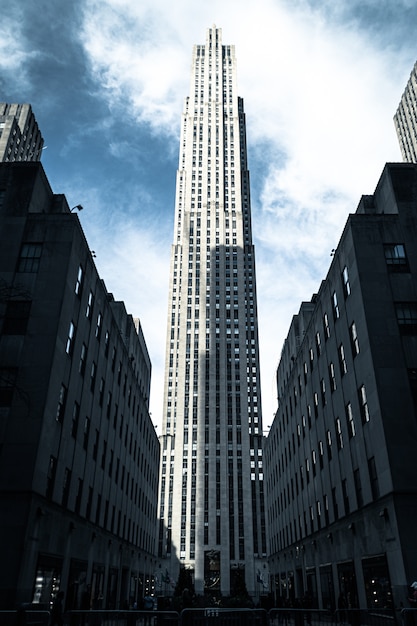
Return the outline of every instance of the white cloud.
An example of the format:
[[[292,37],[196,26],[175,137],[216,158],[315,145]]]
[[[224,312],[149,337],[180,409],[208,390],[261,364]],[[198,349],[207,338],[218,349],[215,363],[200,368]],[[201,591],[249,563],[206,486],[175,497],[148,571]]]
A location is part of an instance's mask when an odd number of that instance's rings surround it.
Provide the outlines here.
[[[183,98],[187,95],[193,43],[204,43],[206,28],[214,23],[223,28],[223,42],[236,45],[240,91],[245,100],[249,146],[257,176],[252,182],[258,193],[253,195],[254,230],[256,241],[264,406],[266,416],[275,408],[273,396],[268,389],[292,315],[298,311],[301,300],[309,298],[317,290],[330,262],[330,250],[336,245],[349,212],[354,212],[362,193],[372,193],[385,162],[400,159],[392,118],[412,65],[404,71],[413,53],[401,49],[401,41],[381,48],[381,37],[359,28],[351,9],[347,19],[347,4],[327,2],[314,9],[306,2],[299,2],[296,7],[268,0],[235,0],[196,4],[183,0],[170,4],[163,0],[135,2],[128,0],[88,0],[85,4],[82,40],[94,76],[110,106],[141,123],[149,124],[153,132],[172,137],[178,133]],[[161,243],[154,232],[128,239],[129,255],[116,250],[117,265],[130,267],[138,280],[132,283],[131,276],[118,283],[129,295],[140,283],[140,265],[157,266],[156,276],[169,270],[160,257]],[[144,326],[153,361],[162,362],[165,342],[166,282],[159,288],[156,279],[147,280],[147,302],[157,302],[150,310],[150,321],[154,313],[161,322],[155,335],[151,324]],[[139,262],[132,259],[137,248],[146,248]],[[110,147],[114,154],[123,153],[123,146],[115,143]],[[104,277],[112,270],[108,263],[102,266]],[[409,0],[404,0],[402,7],[410,7]],[[164,262],[170,253],[167,245]]]

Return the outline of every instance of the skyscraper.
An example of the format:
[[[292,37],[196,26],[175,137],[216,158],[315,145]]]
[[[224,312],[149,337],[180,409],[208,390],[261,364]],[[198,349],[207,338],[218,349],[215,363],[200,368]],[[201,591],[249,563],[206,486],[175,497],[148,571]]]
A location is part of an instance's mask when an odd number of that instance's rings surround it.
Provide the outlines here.
[[[0,103],[0,161],[4,162],[25,161],[40,161],[43,145],[43,139],[30,104],[16,104]]]
[[[248,593],[256,596],[267,588],[266,555],[262,455],[262,428],[254,248],[252,241],[250,195],[243,100],[237,96],[235,46],[223,45],[221,28],[208,28],[205,45],[194,45],[190,93],[185,102],[182,117],[179,162],[176,190],[174,236],[171,259],[162,434],[162,448],[159,513],[160,517],[158,555],[166,560],[166,578],[176,579],[180,565],[190,570],[197,593],[235,594],[245,579]]]
[[[394,122],[399,142],[402,155],[404,161],[417,163],[417,61],[414,66],[398,107],[394,118]]]

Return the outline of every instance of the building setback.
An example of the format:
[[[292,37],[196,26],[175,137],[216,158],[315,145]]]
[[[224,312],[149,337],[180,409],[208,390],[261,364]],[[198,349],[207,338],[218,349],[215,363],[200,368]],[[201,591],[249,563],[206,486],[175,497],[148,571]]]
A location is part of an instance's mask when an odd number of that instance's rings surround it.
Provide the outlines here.
[[[407,605],[407,585],[417,578],[417,551],[414,526],[417,513],[417,484],[415,466],[417,445],[417,165],[387,163],[373,196],[363,196],[355,214],[349,217],[326,278],[312,301],[302,304],[298,315],[294,316],[277,371],[278,408],[265,448],[269,562],[276,597],[302,597],[307,591],[318,607],[335,609],[340,595],[347,606],[374,608]]]
[[[406,162],[417,163],[417,61],[414,66],[394,117],[394,123],[403,159]]]
[[[44,141],[33,113],[30,104],[18,104],[0,103],[0,162],[31,161],[40,161]]]
[[[0,570],[0,608],[13,608],[17,602],[34,602],[48,607],[59,588],[65,592],[65,609],[79,608],[83,595],[90,607],[116,608],[141,597],[151,583],[155,567],[156,513],[159,458],[159,443],[148,413],[151,366],[140,323],[127,314],[123,302],[116,302],[99,277],[76,213],[70,211],[64,196],[53,194],[40,163],[4,163],[0,165],[0,411],[0,551],[3,560]]]
[[[235,594],[244,577],[249,594],[257,596],[267,588],[268,575],[264,581],[266,548],[262,455],[262,428],[254,248],[252,240],[249,179],[246,148],[245,117],[242,99],[237,96],[235,46],[223,45],[221,28],[208,28],[205,45],[195,45],[193,55],[190,94],[185,101],[181,125],[179,165],[177,176],[174,233],[171,260],[161,454],[158,553],[170,578],[176,580],[180,565],[190,570],[197,594]]]

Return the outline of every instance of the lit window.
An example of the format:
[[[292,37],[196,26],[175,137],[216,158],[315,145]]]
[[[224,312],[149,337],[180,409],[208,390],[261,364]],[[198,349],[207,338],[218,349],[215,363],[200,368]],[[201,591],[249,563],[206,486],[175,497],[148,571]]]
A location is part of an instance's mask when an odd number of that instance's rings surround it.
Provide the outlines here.
[[[343,289],[345,297],[346,298],[350,295],[351,291],[350,283],[349,279],[348,268],[345,266],[342,273]]]
[[[409,272],[409,267],[404,245],[402,244],[384,244],[384,251],[386,263],[389,271],[392,272]]]
[[[339,318],[340,317],[340,313],[337,296],[336,292],[334,292],[332,298],[333,311],[333,315],[335,320]]]
[[[71,320],[68,332],[67,340],[66,345],[66,353],[71,356],[73,349],[74,345],[75,331],[75,326],[73,322]]]
[[[354,437],[356,433],[355,432],[355,427],[352,407],[350,401],[346,406],[346,418],[349,437],[350,438]]]
[[[339,363],[342,377],[343,376],[347,373],[347,366],[343,344],[340,344],[339,349]]]
[[[362,422],[365,423],[370,421],[370,416],[369,411],[366,394],[365,387],[363,384],[358,390],[360,409],[361,410]]]
[[[89,319],[91,319],[94,299],[93,293],[90,291],[88,298],[86,310],[86,317]]]
[[[352,351],[352,353],[354,357],[359,354],[359,343],[357,333],[356,324],[353,322],[350,327],[350,336]]]
[[[78,269],[78,271],[75,288],[75,294],[79,296],[80,296],[82,288],[83,276],[83,269],[81,265],[80,265]]]

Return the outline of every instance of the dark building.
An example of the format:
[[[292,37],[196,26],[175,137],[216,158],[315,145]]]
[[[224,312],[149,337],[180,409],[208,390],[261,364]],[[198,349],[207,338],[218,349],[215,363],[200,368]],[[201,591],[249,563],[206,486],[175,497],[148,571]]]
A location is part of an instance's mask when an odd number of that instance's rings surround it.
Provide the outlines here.
[[[302,303],[299,314],[294,316],[277,371],[278,409],[267,440],[265,453],[269,562],[274,594],[294,598],[308,592],[319,608],[335,608],[340,594],[347,606],[372,608],[407,605],[407,585],[417,578],[417,543],[415,537],[415,521],[417,517],[417,476],[415,467],[417,455],[417,166],[413,164],[387,164],[373,195],[363,196],[355,213],[349,217],[326,278],[311,302]]]
[[[40,163],[0,164],[0,554],[0,608],[12,607],[20,601],[49,605],[58,589],[65,591],[65,608],[79,608],[83,595],[89,606],[116,608],[143,595],[155,572],[154,556],[159,460],[159,443],[148,413],[151,365],[140,323],[127,314],[123,302],[116,302],[99,277],[76,213],[70,211],[64,196],[53,194]]]

